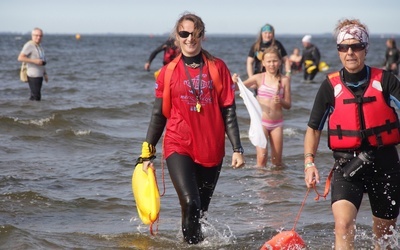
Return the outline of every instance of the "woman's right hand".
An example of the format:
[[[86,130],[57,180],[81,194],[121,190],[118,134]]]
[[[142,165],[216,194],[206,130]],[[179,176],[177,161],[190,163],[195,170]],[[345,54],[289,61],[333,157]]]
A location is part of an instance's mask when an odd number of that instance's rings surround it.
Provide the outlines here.
[[[43,60],[41,59],[31,59],[33,63],[34,64],[39,65],[43,65]]]
[[[235,72],[232,76],[232,81],[235,83],[239,82],[238,81],[239,75],[236,73]]]
[[[392,63],[390,66],[390,70],[395,71],[397,70],[397,63]]]
[[[149,169],[150,167],[154,169],[154,166],[152,162],[150,161],[143,161],[142,171],[143,169],[144,173],[145,171],[147,175],[148,171],[148,167]]]
[[[309,167],[305,168],[305,182],[307,187],[310,188],[314,187],[315,185],[315,184],[319,183],[319,174],[317,169],[314,163],[314,166]]]
[[[150,63],[146,62],[144,66],[144,69],[147,71],[151,70],[150,69]]]

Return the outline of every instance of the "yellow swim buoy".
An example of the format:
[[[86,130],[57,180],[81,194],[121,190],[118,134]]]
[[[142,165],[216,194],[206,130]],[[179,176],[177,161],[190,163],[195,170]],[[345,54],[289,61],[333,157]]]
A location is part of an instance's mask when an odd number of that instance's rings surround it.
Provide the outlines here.
[[[148,225],[154,223],[158,219],[160,208],[160,197],[158,187],[156,181],[154,168],[148,168],[148,174],[142,170],[143,163],[138,163],[135,168],[132,177],[132,187],[133,193],[137,208],[138,214],[143,223]]]
[[[304,62],[307,73],[310,74],[314,71],[317,67],[312,60],[307,60]],[[328,64],[325,62],[323,61],[318,64],[318,71],[327,71],[329,68]]]
[[[319,71],[327,71],[329,68],[328,64],[325,62],[323,61],[319,63],[318,67]]]
[[[161,70],[161,68],[159,69],[158,70],[154,72],[154,76],[157,81],[157,78]]]
[[[306,68],[307,68],[313,65],[315,63],[311,60],[306,60],[304,61],[305,67]]]
[[[80,34],[76,34],[75,36],[76,40],[80,40],[81,36]]]
[[[306,70],[308,74],[310,74],[318,67],[314,65],[311,66],[306,69]]]

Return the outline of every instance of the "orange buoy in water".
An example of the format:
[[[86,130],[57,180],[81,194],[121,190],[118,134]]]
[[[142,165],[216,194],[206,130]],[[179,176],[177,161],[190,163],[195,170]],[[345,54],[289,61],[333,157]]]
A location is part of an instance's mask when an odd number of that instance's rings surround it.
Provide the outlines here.
[[[298,250],[305,248],[305,244],[301,237],[293,230],[289,231],[283,231],[278,234],[268,241],[262,246],[260,250],[291,250],[300,249]]]
[[[76,40],[78,40],[82,37],[81,36],[80,34],[76,34],[75,36]]]

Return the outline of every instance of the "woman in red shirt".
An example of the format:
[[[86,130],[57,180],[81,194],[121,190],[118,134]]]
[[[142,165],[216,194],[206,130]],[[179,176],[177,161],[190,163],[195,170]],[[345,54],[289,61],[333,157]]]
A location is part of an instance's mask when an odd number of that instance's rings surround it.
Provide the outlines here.
[[[154,159],[155,147],[165,129],[163,153],[166,160],[170,176],[180,201],[182,216],[182,229],[184,240],[190,244],[196,244],[203,240],[200,220],[207,211],[214,190],[219,177],[225,151],[225,132],[233,146],[232,167],[236,168],[244,165],[243,150],[241,144],[235,108],[235,84],[231,81],[230,72],[225,63],[220,59],[213,56],[201,47],[205,32],[205,27],[200,17],[190,13],[185,13],[177,22],[175,28],[176,43],[182,52],[176,59],[162,68],[156,82],[155,99],[153,110],[145,142],[143,144],[142,154],[138,161],[143,163],[143,170],[147,171],[147,167],[152,167],[151,160]]]

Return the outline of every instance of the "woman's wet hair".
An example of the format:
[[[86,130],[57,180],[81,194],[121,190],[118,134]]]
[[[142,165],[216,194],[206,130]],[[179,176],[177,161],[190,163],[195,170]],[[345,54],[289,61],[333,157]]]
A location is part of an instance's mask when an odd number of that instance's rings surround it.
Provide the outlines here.
[[[181,26],[182,22],[188,20],[188,21],[192,21],[194,24],[193,38],[195,39],[199,39],[203,37],[205,32],[205,27],[204,23],[200,17],[192,13],[186,12],[178,19],[178,20],[175,26],[175,34],[178,34],[179,30]]]

